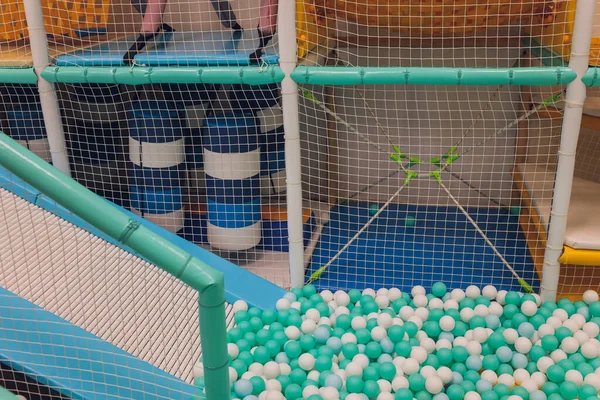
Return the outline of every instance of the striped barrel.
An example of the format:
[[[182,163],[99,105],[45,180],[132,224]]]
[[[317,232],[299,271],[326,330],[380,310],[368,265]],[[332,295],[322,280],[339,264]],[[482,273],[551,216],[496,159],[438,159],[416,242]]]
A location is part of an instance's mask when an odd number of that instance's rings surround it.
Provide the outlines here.
[[[207,234],[209,244],[217,249],[234,251],[245,250],[255,247],[261,240],[260,153],[258,138],[259,123],[252,113],[231,113],[224,116],[207,118],[203,127],[204,165],[206,177],[207,203]]]
[[[276,195],[284,193],[286,189],[285,154],[285,143],[282,110],[277,104],[273,107],[265,108],[255,112],[260,122],[261,171],[261,191],[262,195]]]
[[[210,108],[210,101],[187,106],[185,110],[188,133],[186,136],[185,150],[186,154],[187,180],[187,193],[188,197],[187,202],[191,204],[204,204],[206,192],[203,159],[202,133],[201,129],[205,119],[207,110]]]
[[[176,234],[183,228],[184,220],[185,159],[184,140],[185,115],[174,102],[158,101],[142,101],[133,103],[129,119],[129,153],[130,167],[129,174],[131,207],[132,211]]]
[[[119,85],[111,84],[65,84],[59,86],[66,124],[65,128],[68,147],[71,159],[73,177],[79,182],[97,194],[123,207],[129,207],[129,188],[127,178],[127,156],[126,109]]]
[[[6,113],[8,125],[8,132],[13,139],[46,161],[51,163],[51,156],[49,144],[47,137],[40,103],[35,102],[26,104],[16,104],[9,110]]]

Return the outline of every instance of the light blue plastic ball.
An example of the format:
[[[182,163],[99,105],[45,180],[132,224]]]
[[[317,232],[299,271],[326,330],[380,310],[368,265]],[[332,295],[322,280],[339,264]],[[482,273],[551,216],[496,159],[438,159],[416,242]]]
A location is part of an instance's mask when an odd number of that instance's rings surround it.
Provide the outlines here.
[[[449,397],[444,393],[439,393],[434,396],[433,396],[432,400],[449,400]]]
[[[358,344],[357,346],[360,354],[364,354],[366,347],[364,344]]]
[[[330,374],[325,380],[325,386],[329,387],[333,387],[339,390],[342,388],[343,383],[342,379],[339,375],[335,374]]]
[[[389,354],[384,354],[386,353],[379,355],[377,362],[381,364],[387,362],[393,362],[393,357]]]
[[[530,323],[528,322],[523,322],[518,328],[517,330],[520,336],[527,337],[525,338],[530,338],[534,335],[535,330],[534,326]]]
[[[476,355],[472,355],[467,358],[465,364],[469,370],[479,371],[482,367],[482,361],[480,357]]]
[[[581,307],[577,309],[577,313],[582,315],[586,320],[587,322],[589,319],[589,309],[586,307]]]
[[[393,353],[394,349],[394,344],[387,336],[380,341],[380,344],[384,353],[388,353],[389,354]]]
[[[291,292],[288,292],[284,294],[283,298],[287,299],[290,303],[295,302],[297,299],[295,294]]]
[[[500,346],[496,351],[496,355],[501,363],[506,363],[510,362],[513,356],[513,353],[511,349],[507,346]]]
[[[453,342],[455,337],[453,336],[455,335],[450,332],[441,332],[439,335],[438,340],[446,339],[450,341],[451,343]]]
[[[234,383],[234,390],[239,397],[243,398],[251,394],[253,388],[252,383],[248,380],[246,379],[242,379]]]
[[[527,357],[523,354],[519,353],[515,353],[513,356],[511,363],[515,369],[520,368],[524,368],[527,366],[528,362]]]
[[[258,397],[257,397],[253,395],[250,395],[245,397],[244,396],[243,400],[258,400]]]
[[[529,395],[529,399],[532,400],[547,400],[547,396],[544,392],[540,390],[538,390],[531,392]]]
[[[482,393],[483,393],[486,391],[492,390],[492,384],[488,381],[484,379],[481,379],[476,382],[476,388],[477,392]]]
[[[486,325],[489,328],[494,330],[498,328],[500,325],[500,321],[499,317],[493,314],[489,314],[489,315],[485,317]]]
[[[289,359],[285,352],[281,352],[276,355],[275,360],[278,363],[282,363],[289,364]]]
[[[335,314],[335,308],[333,306],[329,305],[328,308],[329,306],[329,316],[332,316],[330,315]]]
[[[452,293],[448,292],[447,293],[443,295],[442,300],[444,302],[449,299],[450,299],[451,294]]]
[[[343,344],[340,338],[336,337],[331,337],[327,340],[326,344],[333,352],[337,354],[341,349],[343,345]]]
[[[330,331],[326,327],[322,326],[316,328],[313,334],[315,339],[318,343],[324,343],[329,339],[330,335]]]
[[[463,381],[463,377],[460,373],[456,372],[453,372],[452,376],[452,380],[451,383],[455,384],[459,384]]]

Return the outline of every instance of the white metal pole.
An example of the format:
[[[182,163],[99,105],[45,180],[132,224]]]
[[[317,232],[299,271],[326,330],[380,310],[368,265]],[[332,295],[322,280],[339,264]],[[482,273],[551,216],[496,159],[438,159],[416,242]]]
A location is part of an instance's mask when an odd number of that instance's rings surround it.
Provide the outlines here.
[[[296,0],[279,0],[278,21],[280,66],[285,75],[281,85],[283,117],[285,136],[285,153],[287,188],[287,204],[290,274],[292,288],[300,287],[304,284],[303,241],[303,209],[301,175],[301,154],[299,126],[298,86],[289,76],[296,66],[297,60],[296,19]]]
[[[596,0],[577,0],[569,67],[577,73],[577,78],[567,86],[564,112],[558,161],[549,226],[542,273],[541,294],[543,301],[556,301],[560,269],[560,264],[558,259],[562,253],[572,186],[575,162],[575,156],[583,110],[583,106],[586,96],[586,87],[581,78],[588,68],[588,63]]]
[[[70,170],[64,132],[59,108],[58,99],[55,90],[54,85],[42,78],[41,73],[49,64],[49,55],[47,38],[45,29],[43,12],[40,0],[23,0],[26,16],[33,62],[34,71],[38,77],[38,88],[44,121],[53,165],[62,172],[70,176]]]

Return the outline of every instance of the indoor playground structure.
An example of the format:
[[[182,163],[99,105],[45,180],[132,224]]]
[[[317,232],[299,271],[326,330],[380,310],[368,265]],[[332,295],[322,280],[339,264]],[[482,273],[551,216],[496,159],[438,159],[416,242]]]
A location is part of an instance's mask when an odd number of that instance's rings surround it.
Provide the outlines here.
[[[235,0],[2,0],[0,7],[0,399],[417,400],[522,400],[599,399],[600,385],[600,0]]]

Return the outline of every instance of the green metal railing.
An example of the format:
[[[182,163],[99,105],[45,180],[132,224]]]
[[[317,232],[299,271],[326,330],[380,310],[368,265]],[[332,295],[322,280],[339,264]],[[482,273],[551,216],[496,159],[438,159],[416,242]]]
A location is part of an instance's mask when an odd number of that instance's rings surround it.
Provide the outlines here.
[[[224,278],[223,274],[140,224],[92,192],[76,182],[4,134],[0,131],[0,164],[15,175],[90,224],[124,245],[129,247],[160,268],[198,291],[200,334],[203,345],[203,361],[205,372],[205,392],[208,400],[230,400],[230,390],[226,329]]]
[[[37,84],[38,78],[33,68],[0,68],[0,83],[21,84]]]

